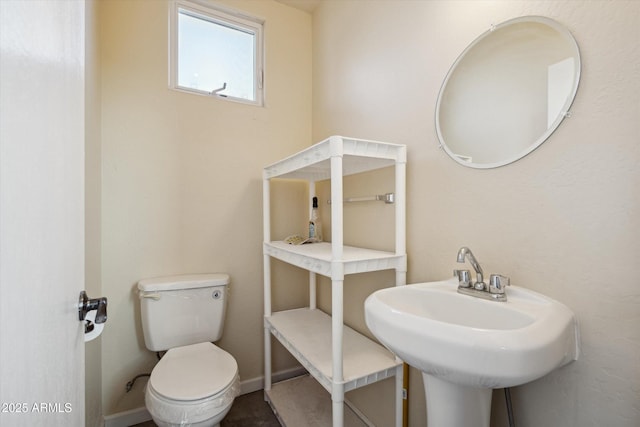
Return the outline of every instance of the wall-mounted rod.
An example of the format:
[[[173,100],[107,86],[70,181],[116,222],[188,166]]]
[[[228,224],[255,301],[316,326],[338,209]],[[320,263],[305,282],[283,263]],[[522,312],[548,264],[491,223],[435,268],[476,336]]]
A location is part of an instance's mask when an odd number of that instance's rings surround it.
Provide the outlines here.
[[[387,204],[393,204],[395,201],[395,193],[387,193],[382,195],[377,195],[358,197],[351,197],[343,199],[343,203],[359,202],[368,201],[383,201]],[[331,200],[328,200],[327,203],[331,205]]]

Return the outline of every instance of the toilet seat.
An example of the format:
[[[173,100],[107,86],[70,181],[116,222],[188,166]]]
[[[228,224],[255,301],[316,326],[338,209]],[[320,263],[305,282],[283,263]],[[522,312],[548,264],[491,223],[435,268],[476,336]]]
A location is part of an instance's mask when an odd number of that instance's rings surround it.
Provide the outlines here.
[[[156,365],[152,372],[149,383],[157,393],[171,400],[191,401],[210,397],[225,389],[233,380],[237,374],[238,368],[236,360],[228,353],[211,343],[206,342],[174,348],[169,350]]]
[[[152,415],[170,423],[180,424],[185,422],[194,423],[214,416],[223,410],[228,409],[240,390],[237,362],[230,354],[211,343],[201,343],[171,349],[167,352],[152,371],[147,387],[145,399],[147,408]]]

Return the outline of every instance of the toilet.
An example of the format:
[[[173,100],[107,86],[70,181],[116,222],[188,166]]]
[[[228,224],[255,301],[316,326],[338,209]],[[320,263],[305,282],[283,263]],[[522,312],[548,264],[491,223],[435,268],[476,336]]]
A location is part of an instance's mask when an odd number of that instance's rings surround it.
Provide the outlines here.
[[[145,392],[145,404],[155,423],[160,427],[186,426],[199,427],[218,427],[221,420],[226,416],[240,390],[237,361],[230,354],[213,344],[222,337],[230,277],[225,274],[197,274],[146,279],[138,282],[143,333],[146,347],[154,352],[167,351],[152,371]]]

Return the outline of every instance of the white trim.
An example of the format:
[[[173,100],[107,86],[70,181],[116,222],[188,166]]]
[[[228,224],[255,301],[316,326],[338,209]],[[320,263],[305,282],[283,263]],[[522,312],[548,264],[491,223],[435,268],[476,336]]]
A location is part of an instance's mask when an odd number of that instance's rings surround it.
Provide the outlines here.
[[[127,427],[144,422],[152,420],[152,417],[145,407],[138,408],[109,415],[104,417],[104,427]]]
[[[151,415],[145,407],[137,408],[104,416],[104,427],[126,427],[152,420]],[[260,376],[239,382],[241,387],[240,395],[242,395],[264,389],[264,376]],[[306,370],[300,366],[277,372],[273,375],[274,383],[306,374]]]
[[[303,375],[308,372],[301,366],[297,366],[299,367],[292,368],[274,373],[272,377],[273,382],[278,382]],[[252,379],[241,381],[241,395],[247,394],[252,392],[264,389],[264,376],[260,376]]]
[[[356,407],[349,399],[345,398],[344,403],[367,427],[376,427],[365,415],[365,414]]]

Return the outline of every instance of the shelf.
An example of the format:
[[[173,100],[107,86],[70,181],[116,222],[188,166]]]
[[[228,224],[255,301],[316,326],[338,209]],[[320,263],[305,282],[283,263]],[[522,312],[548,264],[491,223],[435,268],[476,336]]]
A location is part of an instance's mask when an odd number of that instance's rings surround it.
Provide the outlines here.
[[[292,245],[282,241],[264,242],[264,254],[288,263],[331,278],[332,264],[332,254],[331,243],[324,242],[300,245]],[[341,261],[344,267],[344,275],[351,274],[384,270],[389,269],[406,269],[406,256],[388,252],[347,246],[343,246],[343,257]]]
[[[290,426],[315,425],[344,427],[348,420],[348,414],[344,407],[346,392],[391,377],[395,377],[395,427],[402,426],[402,363],[382,346],[343,324],[345,275],[393,269],[396,274],[395,285],[405,285],[407,265],[406,246],[406,146],[369,140],[332,136],[327,139],[263,168],[263,217],[265,364],[265,390],[274,407],[293,407],[289,397],[275,398],[280,392],[271,389],[271,356],[272,336],[276,337],[319,383],[315,389],[326,389],[331,396],[331,420],[325,419],[319,424],[302,424],[293,420]],[[344,246],[343,177],[387,167],[395,167],[395,244],[392,252]],[[317,243],[295,246],[282,241],[271,241],[271,205],[270,182],[273,178],[307,180],[311,197],[315,194],[316,181],[330,180],[331,202],[331,242]],[[309,271],[309,307],[272,313],[271,262],[272,258]],[[317,309],[317,274],[330,277],[332,285],[331,304],[333,317]],[[304,391],[294,392],[288,391],[289,395],[305,395]],[[299,409],[297,414],[304,417],[305,411]]]
[[[339,156],[343,157],[342,175],[349,175],[395,165],[397,162],[406,163],[406,146],[382,142],[337,136],[333,136],[289,157],[265,167],[264,172],[264,179],[278,178],[303,179],[314,181],[318,181],[331,178],[331,167],[330,160],[332,156]]]
[[[330,426],[332,422],[332,409],[331,396],[321,387],[317,381],[308,375],[306,375],[273,384],[272,389],[265,392],[266,398],[279,421],[283,427],[323,427]],[[345,400],[344,407],[344,427],[366,427],[372,424],[368,424],[358,415]]]
[[[332,317],[317,309],[302,308],[292,310],[277,312],[265,318],[265,323],[272,333],[284,346],[316,379],[327,391],[332,392]],[[370,384],[395,375],[398,367],[403,363],[397,361],[393,354],[380,345],[355,331],[347,326],[343,326],[343,382],[345,392]]]

